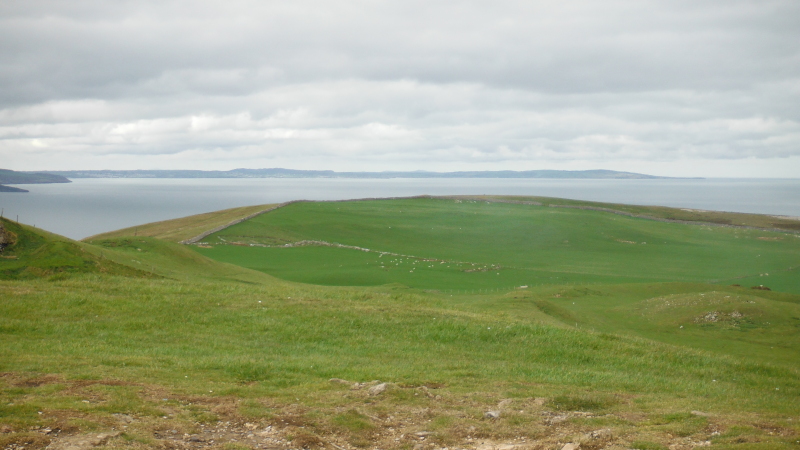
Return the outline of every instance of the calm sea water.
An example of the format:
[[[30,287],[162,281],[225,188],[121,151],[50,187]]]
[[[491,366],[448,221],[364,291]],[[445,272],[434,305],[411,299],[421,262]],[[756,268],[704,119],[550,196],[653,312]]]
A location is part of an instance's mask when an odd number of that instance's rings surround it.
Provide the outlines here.
[[[496,194],[547,196],[609,202],[781,215],[800,216],[800,179],[790,179],[618,180],[506,179],[170,179],[76,179],[69,184],[23,185],[30,193],[0,193],[0,207],[5,217],[29,224],[75,239],[130,226],[234,207],[287,201],[299,199],[322,200],[423,195]]]

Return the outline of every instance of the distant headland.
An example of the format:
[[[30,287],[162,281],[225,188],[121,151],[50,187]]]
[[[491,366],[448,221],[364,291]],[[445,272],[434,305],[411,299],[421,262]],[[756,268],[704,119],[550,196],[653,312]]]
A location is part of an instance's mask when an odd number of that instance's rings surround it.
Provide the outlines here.
[[[19,192],[23,193],[28,191],[24,189],[8,186],[5,184],[33,184],[56,183],[70,183],[71,181],[64,176],[50,173],[34,172],[20,172],[4,169],[0,169],[0,192]]]

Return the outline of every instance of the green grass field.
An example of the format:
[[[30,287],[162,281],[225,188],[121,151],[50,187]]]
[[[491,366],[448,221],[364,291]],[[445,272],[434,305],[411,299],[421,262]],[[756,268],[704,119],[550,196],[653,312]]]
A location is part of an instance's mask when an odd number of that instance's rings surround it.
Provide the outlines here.
[[[450,200],[405,200],[292,204],[215,233],[200,248],[180,245],[164,223],[140,227],[162,238],[113,234],[76,242],[3,220],[13,240],[0,257],[0,448],[64,448],[88,437],[106,436],[83,448],[204,448],[226,450],[253,448],[402,448],[561,449],[566,442],[579,443],[582,449],[683,448],[758,449],[800,448],[800,300],[795,266],[800,265],[799,239],[790,233],[666,223],[589,210]],[[250,210],[175,222],[181,229],[197,230],[200,222],[231,220]],[[289,246],[301,241],[336,243]],[[385,392],[369,391],[386,381]],[[773,290],[750,289],[758,283]]]
[[[198,248],[204,255],[299,282],[332,285],[380,285],[394,282],[417,288],[445,290],[510,289],[516,286],[613,284],[647,282],[695,282],[754,285],[763,284],[780,291],[800,293],[800,239],[797,235],[744,229],[657,222],[596,211],[459,200],[415,199],[334,203],[296,203],[218,232],[204,239],[212,248]],[[370,250],[317,245],[282,247],[304,241],[319,241]]]

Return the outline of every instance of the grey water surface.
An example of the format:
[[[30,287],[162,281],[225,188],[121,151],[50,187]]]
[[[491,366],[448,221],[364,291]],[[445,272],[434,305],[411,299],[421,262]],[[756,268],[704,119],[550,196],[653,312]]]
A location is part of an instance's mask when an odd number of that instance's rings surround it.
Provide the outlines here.
[[[800,216],[800,179],[665,179],[643,180],[595,179],[306,179],[296,178],[220,179],[75,179],[69,184],[22,185],[29,193],[0,193],[0,207],[4,216],[28,224],[75,239],[80,239],[96,234],[136,225],[240,206],[274,203],[300,199],[327,200],[424,195],[472,195],[489,194],[546,196],[595,201],[779,215]]]

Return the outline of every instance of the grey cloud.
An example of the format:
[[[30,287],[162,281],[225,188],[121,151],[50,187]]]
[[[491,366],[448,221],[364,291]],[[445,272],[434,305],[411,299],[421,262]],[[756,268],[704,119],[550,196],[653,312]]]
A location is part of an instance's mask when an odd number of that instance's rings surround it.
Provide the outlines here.
[[[59,2],[43,8],[41,2],[28,2],[28,11],[5,11],[2,32],[4,66],[16,68],[3,73],[4,82],[22,82],[21,77],[41,80],[27,89],[31,98],[59,95],[113,95],[132,85],[152,84],[162,78],[166,89],[174,86],[165,74],[198,71],[246,73],[265,69],[294,82],[341,77],[387,80],[401,78],[440,83],[471,82],[549,92],[583,92],[694,88],[726,89],[752,85],[755,80],[778,80],[796,76],[800,32],[791,18],[800,16],[798,2],[677,2],[655,1],[631,2],[567,2],[555,7],[552,2],[439,3],[435,2],[298,2],[286,5],[272,2],[188,3],[145,4],[140,7],[109,7],[117,2],[78,8]],[[217,79],[228,86],[263,87],[262,80]],[[187,86],[201,93],[215,94],[220,85],[187,82]]]
[[[800,155],[800,50],[800,3],[793,1],[664,1],[482,2],[428,1],[266,2],[241,0],[226,2],[52,1],[2,2],[0,14],[0,156],[27,164],[58,152],[104,158],[116,155],[164,156],[173,165],[190,156],[239,167],[239,161],[262,165],[273,161],[329,161],[337,158],[382,163],[404,159],[411,164],[435,164],[507,162],[511,164],[577,159],[589,161],[676,160],[682,158],[784,158]]]

